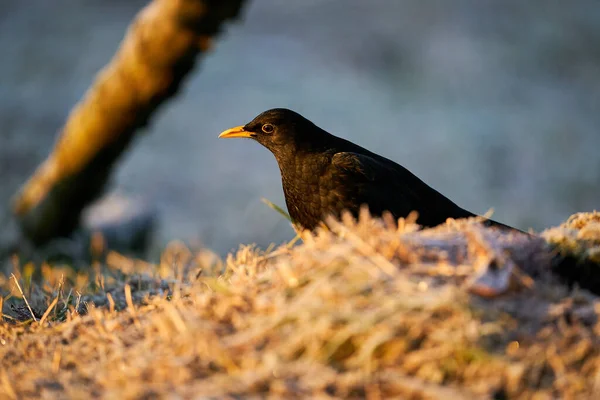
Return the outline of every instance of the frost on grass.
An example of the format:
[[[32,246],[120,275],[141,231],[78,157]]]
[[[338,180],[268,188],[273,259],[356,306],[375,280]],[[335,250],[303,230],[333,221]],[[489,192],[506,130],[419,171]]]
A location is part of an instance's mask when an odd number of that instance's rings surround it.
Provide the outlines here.
[[[557,256],[553,264],[554,269],[567,283],[577,283],[582,287],[600,295],[600,212],[595,211],[590,213],[578,213],[573,215],[565,222],[558,227],[547,230],[541,234],[547,241]]]
[[[554,254],[543,238],[485,228],[473,220],[449,221],[446,225],[422,231],[408,220],[398,226],[362,215],[358,223],[349,218],[330,222],[314,236],[303,234],[303,243],[293,248],[284,246],[265,253],[246,245],[223,261],[207,250],[194,254],[178,243],[166,250],[158,266],[112,254],[102,263],[95,263],[87,274],[71,276],[65,269],[44,267],[42,284],[29,284],[23,275],[5,279],[1,286],[12,289],[17,278],[31,306],[31,311],[14,297],[4,303],[5,322],[0,325],[0,397],[68,397],[145,398],[175,395],[185,398],[240,396],[284,398],[307,397],[383,398],[391,396],[406,398],[475,398],[494,396],[527,398],[536,393],[547,396],[592,398],[600,389],[599,303],[597,297],[583,290],[566,288],[550,271]]]

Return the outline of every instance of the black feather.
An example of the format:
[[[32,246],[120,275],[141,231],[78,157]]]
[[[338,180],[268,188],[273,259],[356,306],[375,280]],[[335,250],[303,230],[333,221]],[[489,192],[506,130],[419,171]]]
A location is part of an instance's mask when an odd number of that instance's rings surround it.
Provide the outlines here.
[[[405,217],[412,211],[418,211],[418,224],[429,227],[444,223],[447,218],[463,218],[475,216],[429,186],[401,165],[346,140],[330,134],[295,112],[285,109],[273,109],[262,113],[243,128],[252,134],[252,138],[270,150],[276,158],[281,172],[283,188],[289,213],[294,222],[306,229],[315,229],[327,215],[339,216],[344,209],[357,216],[362,205],[367,205],[372,215],[380,216],[387,210],[396,218]],[[515,229],[488,219],[487,224],[504,228]],[[261,128],[266,124],[272,125],[273,129],[266,133]]]

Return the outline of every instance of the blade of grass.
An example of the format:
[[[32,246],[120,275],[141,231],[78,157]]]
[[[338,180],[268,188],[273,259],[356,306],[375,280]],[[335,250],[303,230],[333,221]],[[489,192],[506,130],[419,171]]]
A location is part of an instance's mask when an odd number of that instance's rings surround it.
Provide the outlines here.
[[[32,316],[34,321],[37,321],[37,318],[36,318],[24,293],[20,286],[16,277],[13,272],[13,274],[11,274],[12,279],[13,278],[16,285],[19,290],[19,291],[23,297],[24,300]]]
[[[302,239],[300,234],[296,234],[296,236],[286,244],[286,246],[288,249],[293,247],[298,241]]]
[[[261,198],[261,201],[267,205],[269,207],[277,212],[289,221],[293,222],[291,217],[290,216],[284,209],[265,198]]]
[[[42,325],[47,318],[50,313],[54,308],[58,302],[58,296],[54,298],[54,299],[45,312],[39,322],[40,325]]]

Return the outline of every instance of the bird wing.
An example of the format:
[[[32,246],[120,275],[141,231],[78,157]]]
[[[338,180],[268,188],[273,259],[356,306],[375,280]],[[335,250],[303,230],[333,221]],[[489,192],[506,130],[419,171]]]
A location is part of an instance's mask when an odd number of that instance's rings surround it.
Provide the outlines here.
[[[399,174],[395,169],[376,159],[367,155],[351,152],[339,152],[332,157],[332,164],[344,181],[353,181],[353,187],[349,189],[354,191],[355,201],[360,200],[364,203],[368,203],[372,213],[378,213],[387,210],[396,216],[407,216],[405,215],[397,215],[399,209],[407,210],[406,215],[417,206],[419,198],[405,178]]]
[[[345,182],[352,181],[353,185],[348,189],[354,191],[345,195],[354,197],[354,202],[367,203],[372,214],[377,215],[387,210],[391,212],[394,217],[406,217],[411,211],[416,210],[419,214],[419,222],[428,226],[436,225],[444,222],[447,217],[459,218],[474,215],[462,209],[434,189],[430,187],[404,167],[388,159],[381,159],[368,155],[352,152],[338,152],[332,158],[332,164],[340,178],[340,187]]]

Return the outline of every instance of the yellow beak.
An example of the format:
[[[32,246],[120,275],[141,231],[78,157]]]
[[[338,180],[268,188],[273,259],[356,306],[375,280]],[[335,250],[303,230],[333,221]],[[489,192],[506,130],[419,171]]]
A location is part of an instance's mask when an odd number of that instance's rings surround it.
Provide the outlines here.
[[[251,132],[245,131],[243,126],[238,126],[233,128],[232,128],[225,131],[221,133],[218,137],[221,138],[250,138],[251,136]]]

